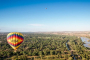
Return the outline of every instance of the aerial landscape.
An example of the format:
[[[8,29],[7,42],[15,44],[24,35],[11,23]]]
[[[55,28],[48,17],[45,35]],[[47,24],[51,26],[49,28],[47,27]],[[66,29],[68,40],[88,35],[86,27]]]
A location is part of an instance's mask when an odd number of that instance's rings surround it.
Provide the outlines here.
[[[0,60],[90,60],[90,1],[88,0],[0,0]]]

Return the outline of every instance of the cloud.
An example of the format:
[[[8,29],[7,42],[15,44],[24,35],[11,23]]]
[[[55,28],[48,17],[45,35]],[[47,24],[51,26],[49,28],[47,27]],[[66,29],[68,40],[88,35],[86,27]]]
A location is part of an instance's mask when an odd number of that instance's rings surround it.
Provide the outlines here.
[[[45,26],[42,24],[29,24],[27,25],[36,26]]]

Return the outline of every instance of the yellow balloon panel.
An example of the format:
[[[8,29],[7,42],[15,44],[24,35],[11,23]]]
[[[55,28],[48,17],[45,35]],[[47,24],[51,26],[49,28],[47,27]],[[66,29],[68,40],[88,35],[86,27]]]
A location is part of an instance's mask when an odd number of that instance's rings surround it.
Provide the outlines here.
[[[15,47],[11,45],[10,45],[14,50],[18,50],[16,49],[20,47],[20,45],[19,45]]]

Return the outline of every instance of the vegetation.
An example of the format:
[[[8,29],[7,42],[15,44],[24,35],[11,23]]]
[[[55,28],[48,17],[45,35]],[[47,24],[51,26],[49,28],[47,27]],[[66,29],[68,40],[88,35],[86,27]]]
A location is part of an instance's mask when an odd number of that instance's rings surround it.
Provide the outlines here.
[[[84,59],[89,60],[90,58],[90,53],[89,48],[84,47],[83,44],[84,44],[81,40],[81,39],[75,36],[59,35],[48,34],[44,34],[28,33],[23,33],[24,37],[24,40],[20,47],[17,49],[17,52],[14,52],[14,51],[7,42],[6,36],[7,36],[6,34],[2,35],[0,35],[0,60],[9,60],[7,59],[11,60],[9,59],[14,60],[74,60],[74,56],[73,58],[72,54],[74,55],[76,59],[81,60],[79,59],[86,60]],[[66,45],[67,42],[67,47]],[[70,50],[67,49],[69,48]]]

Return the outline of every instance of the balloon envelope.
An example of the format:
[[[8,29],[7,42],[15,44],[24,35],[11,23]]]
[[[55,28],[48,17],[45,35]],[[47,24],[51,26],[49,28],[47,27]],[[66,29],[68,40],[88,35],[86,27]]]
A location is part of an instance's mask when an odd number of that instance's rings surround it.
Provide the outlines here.
[[[18,32],[12,32],[8,34],[7,37],[7,41],[11,47],[15,50],[17,50],[17,47],[18,49],[21,43],[22,43],[24,38],[23,36],[24,35]]]

